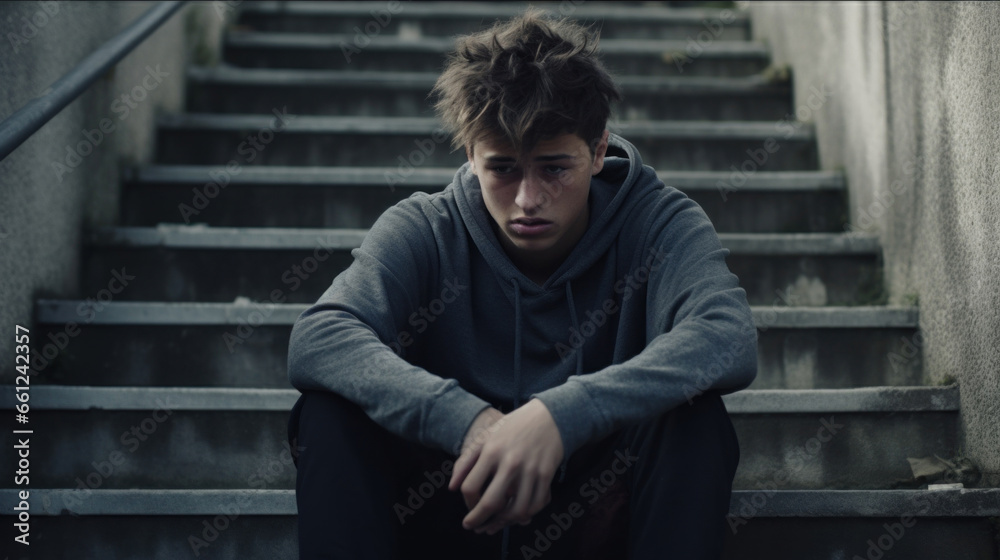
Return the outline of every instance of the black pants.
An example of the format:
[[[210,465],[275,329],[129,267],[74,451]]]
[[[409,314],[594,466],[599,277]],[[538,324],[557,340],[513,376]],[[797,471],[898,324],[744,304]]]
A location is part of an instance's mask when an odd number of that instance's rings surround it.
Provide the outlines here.
[[[455,457],[401,439],[378,426],[356,405],[329,391],[306,391],[291,410],[288,431],[297,469],[296,492],[300,559],[499,559],[504,548],[508,559],[716,559],[721,555],[732,484],[740,455],[737,439],[723,402],[717,393],[708,393],[657,418],[616,432],[603,440],[581,447],[569,460],[565,473],[557,472],[553,482],[551,503],[534,516],[529,526],[511,526],[506,544],[500,531],[495,536],[479,535],[460,527],[467,510],[460,493],[446,489]]]

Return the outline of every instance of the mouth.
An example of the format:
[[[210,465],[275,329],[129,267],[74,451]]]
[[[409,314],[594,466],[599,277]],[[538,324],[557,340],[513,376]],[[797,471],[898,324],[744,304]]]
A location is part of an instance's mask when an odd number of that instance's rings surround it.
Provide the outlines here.
[[[551,229],[554,224],[550,221],[538,218],[518,218],[510,221],[510,227],[516,234],[527,237],[540,235],[545,233]]]

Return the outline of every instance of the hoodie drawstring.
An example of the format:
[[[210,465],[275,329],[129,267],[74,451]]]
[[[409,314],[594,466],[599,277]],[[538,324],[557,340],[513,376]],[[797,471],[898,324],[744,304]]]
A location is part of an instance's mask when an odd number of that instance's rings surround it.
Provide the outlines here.
[[[515,324],[514,343],[514,406],[516,410],[520,405],[520,372],[521,350],[521,322],[522,318],[521,314],[520,289],[516,279],[511,279],[514,289]]]
[[[518,408],[520,404],[520,385],[522,322],[520,287],[516,279],[512,278],[511,281],[514,291],[515,322],[514,345],[514,409]],[[578,320],[570,281],[566,281],[566,297],[570,312],[571,324],[574,328],[578,328]],[[509,527],[503,529],[501,560],[506,560],[508,556],[509,538]],[[575,374],[579,376],[582,372],[583,350],[582,345],[576,351]],[[563,482],[566,474],[567,463],[565,459],[560,468],[559,482]]]
[[[514,291],[515,323],[514,344],[514,409],[520,407],[520,370],[521,348],[521,317],[520,288],[516,279],[512,278],[511,281],[513,285]],[[509,534],[509,527],[503,528],[501,559],[506,560],[508,556]]]
[[[571,286],[571,282],[567,281],[566,284],[566,295],[569,307],[571,320],[571,326],[575,328],[580,328],[573,298]],[[580,348],[576,349],[576,360],[575,375],[580,375],[582,372],[583,346],[582,344]]]

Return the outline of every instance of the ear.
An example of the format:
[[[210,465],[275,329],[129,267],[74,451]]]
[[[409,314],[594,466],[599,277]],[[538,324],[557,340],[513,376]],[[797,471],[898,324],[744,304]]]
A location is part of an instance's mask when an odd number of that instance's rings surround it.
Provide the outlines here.
[[[592,175],[597,175],[603,168],[604,158],[606,154],[608,146],[609,130],[605,129],[594,151],[594,160],[592,168]]]
[[[465,149],[468,161],[469,161],[472,172],[475,175],[477,175],[477,171],[475,162],[473,152],[471,147],[467,145]]]

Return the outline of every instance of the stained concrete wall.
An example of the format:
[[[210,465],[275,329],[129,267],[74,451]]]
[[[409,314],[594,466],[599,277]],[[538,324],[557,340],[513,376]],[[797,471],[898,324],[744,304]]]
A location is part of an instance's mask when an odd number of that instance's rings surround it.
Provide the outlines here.
[[[150,161],[154,148],[154,120],[158,114],[183,110],[184,70],[189,61],[210,63],[217,58],[218,40],[229,10],[225,3],[195,3],[184,7],[111,70],[0,163],[0,357],[0,383],[13,383],[14,325],[31,326],[35,299],[45,297],[86,299],[97,294],[82,294],[78,282],[82,231],[89,227],[117,223],[121,166]],[[155,4],[147,2],[44,2],[0,2],[0,121],[8,117]]]
[[[914,341],[922,350],[928,384],[958,379],[962,398],[963,451],[984,470],[984,485],[1000,486],[1000,316],[1000,134],[1000,10],[1000,2],[827,2],[812,3],[748,2],[755,38],[771,46],[775,63],[791,65],[801,115],[816,123],[822,168],[846,171],[851,201],[848,230],[879,233],[883,246],[889,304],[919,304],[922,336]],[[809,96],[826,87],[831,92],[821,104],[801,110]]]

